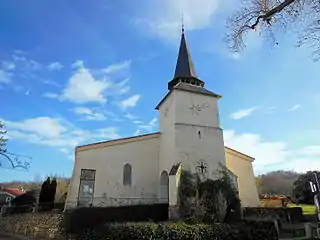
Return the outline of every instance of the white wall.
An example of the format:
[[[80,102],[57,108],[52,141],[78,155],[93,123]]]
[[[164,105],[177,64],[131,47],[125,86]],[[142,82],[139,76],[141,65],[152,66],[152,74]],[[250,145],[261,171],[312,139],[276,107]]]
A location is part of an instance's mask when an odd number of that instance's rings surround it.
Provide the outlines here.
[[[80,180],[80,175],[81,169],[96,169],[96,177],[94,195],[96,203],[101,198],[157,198],[159,179],[158,175],[159,169],[159,134],[149,136],[147,139],[140,139],[138,138],[133,141],[122,144],[118,142],[116,145],[102,147],[98,147],[81,151],[82,150],[77,151],[73,175],[67,202],[76,202],[77,200]],[[130,163],[132,166],[132,186],[130,187],[123,186],[123,168],[126,163]]]
[[[220,127],[218,109],[218,100],[216,97],[184,91],[176,90],[175,93],[175,146],[175,155],[177,160],[181,162],[192,171],[196,171],[196,167],[199,166],[199,160],[204,161],[208,164],[207,168],[208,174],[206,177],[214,178],[214,174],[218,169],[220,163],[225,165],[225,158],[223,136]],[[193,105],[204,106],[200,111],[194,111],[190,109]]]
[[[219,126],[218,99],[214,97],[180,90],[173,90],[161,105],[159,111],[159,122],[161,135],[160,158],[160,171],[165,170],[170,171],[172,165],[181,162],[191,171],[195,171],[195,168],[198,164],[199,160],[205,160],[208,164],[210,174],[216,170],[219,162],[225,165],[224,146],[222,133]],[[205,106],[200,112],[194,112],[189,108],[193,105]],[[166,118],[164,113],[166,108],[170,109]],[[199,130],[201,136],[199,137]]]
[[[175,123],[184,123],[205,126],[220,127],[219,113],[218,108],[218,98],[211,96],[185,91],[179,90],[175,90]],[[190,108],[193,104],[195,105],[204,106],[201,111],[197,112],[193,112]]]
[[[226,148],[226,164],[227,168],[233,172],[238,178],[238,184],[239,194],[241,201],[242,207],[256,207],[260,206],[260,202],[259,198],[253,170],[252,163],[248,158],[236,152]]]
[[[161,133],[160,140],[160,148],[159,157],[160,161],[159,168],[159,177],[163,169],[169,173],[173,164],[176,163],[175,154],[175,135],[174,131],[175,111],[175,92],[171,92],[164,101],[160,107],[158,111],[159,123],[159,129]]]

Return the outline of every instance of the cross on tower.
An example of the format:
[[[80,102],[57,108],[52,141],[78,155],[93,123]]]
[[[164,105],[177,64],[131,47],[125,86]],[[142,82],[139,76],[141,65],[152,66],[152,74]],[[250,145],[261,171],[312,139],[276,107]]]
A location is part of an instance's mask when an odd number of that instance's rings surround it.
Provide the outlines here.
[[[200,165],[196,167],[200,174],[201,173],[202,174],[206,172],[207,168],[202,161],[201,163],[200,161]]]

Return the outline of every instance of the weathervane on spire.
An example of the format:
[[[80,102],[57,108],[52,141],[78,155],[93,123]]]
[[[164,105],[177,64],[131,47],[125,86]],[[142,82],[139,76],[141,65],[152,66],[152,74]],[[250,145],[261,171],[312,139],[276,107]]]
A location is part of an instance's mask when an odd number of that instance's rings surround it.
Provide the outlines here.
[[[181,21],[182,25],[181,26],[182,34],[184,34],[184,22],[183,13],[182,15]]]

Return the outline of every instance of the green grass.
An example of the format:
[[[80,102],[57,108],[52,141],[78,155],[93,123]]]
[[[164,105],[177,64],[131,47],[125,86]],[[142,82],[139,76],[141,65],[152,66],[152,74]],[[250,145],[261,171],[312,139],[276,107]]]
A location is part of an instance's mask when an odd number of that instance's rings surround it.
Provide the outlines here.
[[[287,205],[287,207],[301,207],[304,215],[313,215],[317,213],[317,210],[315,206],[314,205],[298,204],[300,205],[290,203],[290,204]]]

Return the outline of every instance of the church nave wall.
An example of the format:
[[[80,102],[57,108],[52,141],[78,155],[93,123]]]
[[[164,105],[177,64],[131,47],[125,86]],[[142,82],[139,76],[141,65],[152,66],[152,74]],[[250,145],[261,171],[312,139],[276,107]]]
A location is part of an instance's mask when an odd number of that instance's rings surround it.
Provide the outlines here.
[[[150,198],[157,198],[159,180],[158,176],[159,168],[159,138],[157,134],[156,136],[145,140],[142,139],[128,143],[96,148],[77,151],[75,169],[71,184],[72,189],[70,192],[75,194],[68,196],[67,202],[76,202],[78,199],[78,194],[81,188],[80,180],[81,174],[81,169],[91,169],[96,170],[93,191],[93,205],[103,205],[125,204],[139,199],[148,198],[146,201],[152,201]],[[130,184],[128,184],[128,177],[124,180],[124,171],[126,165],[128,170],[131,166],[131,175]]]

